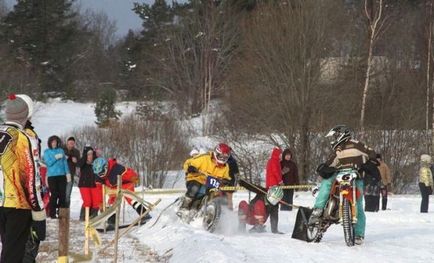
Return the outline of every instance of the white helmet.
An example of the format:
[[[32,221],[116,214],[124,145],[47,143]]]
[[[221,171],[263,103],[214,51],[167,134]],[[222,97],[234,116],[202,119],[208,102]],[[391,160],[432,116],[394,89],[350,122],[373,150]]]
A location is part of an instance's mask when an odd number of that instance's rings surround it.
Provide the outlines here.
[[[28,95],[24,94],[17,94],[16,97],[18,97],[22,99],[28,106],[28,115],[27,117],[29,120],[32,116],[33,112],[33,103],[34,105],[33,101]]]

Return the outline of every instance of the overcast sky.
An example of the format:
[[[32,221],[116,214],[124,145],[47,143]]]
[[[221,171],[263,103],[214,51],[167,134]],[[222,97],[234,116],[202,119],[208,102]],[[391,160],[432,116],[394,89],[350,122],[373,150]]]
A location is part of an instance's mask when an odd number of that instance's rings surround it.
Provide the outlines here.
[[[131,10],[134,2],[140,2],[151,3],[155,0],[76,0],[76,3],[80,5],[82,11],[87,9],[91,9],[97,11],[101,10],[107,13],[107,14],[111,19],[116,20],[116,24],[118,29],[117,34],[119,37],[127,33],[129,29],[137,30],[141,28],[141,21],[139,17]],[[6,1],[11,9],[17,0],[6,0]]]

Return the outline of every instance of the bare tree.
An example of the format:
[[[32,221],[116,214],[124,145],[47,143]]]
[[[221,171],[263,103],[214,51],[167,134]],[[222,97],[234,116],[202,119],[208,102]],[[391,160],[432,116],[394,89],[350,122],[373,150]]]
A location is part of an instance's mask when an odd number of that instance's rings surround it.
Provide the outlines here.
[[[162,57],[157,55],[155,58],[160,65],[160,72],[149,72],[150,83],[164,90],[179,102],[180,109],[188,115],[204,113],[209,113],[211,98],[222,96],[225,77],[235,53],[238,37],[238,16],[231,8],[227,1],[194,0],[179,18],[177,25],[164,39],[164,51]],[[209,125],[204,122],[203,129],[204,134],[209,133]]]
[[[231,94],[228,100],[233,111],[228,115],[230,122],[240,124],[239,129],[248,132],[249,127],[260,134],[268,134],[268,141],[281,146],[285,145],[296,150],[302,177],[307,177],[309,173],[310,157],[310,143],[312,122],[312,114],[317,110],[315,96],[323,87],[321,81],[321,73],[324,68],[324,55],[330,52],[331,46],[327,34],[330,23],[330,15],[335,9],[334,1],[297,1],[262,4],[257,7],[247,24],[249,25],[244,32],[243,50],[242,55],[232,72],[231,85]]]
[[[367,63],[362,99],[360,118],[360,128],[363,133],[365,126],[365,121],[366,103],[368,94],[372,68],[373,64],[373,52],[376,42],[378,38],[385,28],[387,24],[388,20],[388,16],[385,12],[385,0],[364,0],[364,9],[365,15],[368,21],[368,31],[369,33]]]

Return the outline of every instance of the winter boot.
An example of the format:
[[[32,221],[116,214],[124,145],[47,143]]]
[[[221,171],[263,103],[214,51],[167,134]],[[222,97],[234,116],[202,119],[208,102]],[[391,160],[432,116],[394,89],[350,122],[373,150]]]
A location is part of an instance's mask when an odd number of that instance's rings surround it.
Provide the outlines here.
[[[79,221],[83,222],[84,220],[85,222],[85,207],[82,206],[80,212]]]
[[[265,227],[265,225],[261,225],[260,224],[253,226],[249,231],[249,233],[262,233],[266,232]]]
[[[321,217],[323,213],[323,209],[319,208],[314,208],[310,217],[309,220],[308,224],[311,225],[313,225],[319,222]]]
[[[99,208],[91,208],[90,213],[90,219],[91,219],[97,216],[99,211]]]
[[[147,212],[147,210],[143,205],[138,202],[134,202],[132,205],[133,207],[139,215],[140,216]],[[141,222],[142,224],[148,222],[152,217],[148,214],[142,218]]]

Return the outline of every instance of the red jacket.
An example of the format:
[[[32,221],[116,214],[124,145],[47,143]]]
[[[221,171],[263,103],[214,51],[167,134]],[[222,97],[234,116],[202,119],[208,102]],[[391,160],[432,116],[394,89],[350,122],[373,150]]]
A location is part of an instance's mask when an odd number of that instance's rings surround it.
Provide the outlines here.
[[[104,183],[108,186],[112,188],[116,187],[117,185],[117,179],[118,175],[122,175],[122,184],[131,183],[136,184],[139,180],[138,174],[133,170],[133,169],[125,167],[117,163],[116,159],[109,159],[108,162],[108,170],[107,175],[104,179]]]
[[[271,155],[271,158],[268,160],[266,170],[266,187],[267,189],[273,186],[278,185],[283,182],[282,181],[282,175],[281,171],[280,158],[282,151],[278,148],[274,148]]]

